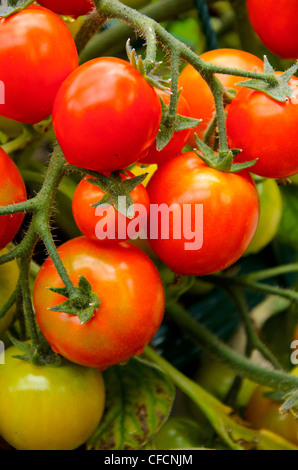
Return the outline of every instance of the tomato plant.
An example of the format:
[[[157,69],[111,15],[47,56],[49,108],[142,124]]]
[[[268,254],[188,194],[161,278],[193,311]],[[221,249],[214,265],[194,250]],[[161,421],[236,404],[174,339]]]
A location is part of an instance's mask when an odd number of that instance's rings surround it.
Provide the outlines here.
[[[260,217],[257,229],[253,239],[246,251],[246,254],[257,253],[271,242],[274,238],[278,230],[282,214],[282,198],[280,190],[275,180],[269,179],[257,184],[257,187],[260,199]]]
[[[39,4],[49,9],[58,14],[63,15],[68,15],[76,17],[87,14],[95,8],[94,2],[91,0],[39,0]]]
[[[37,6],[31,6],[7,18],[0,19],[0,45],[1,79],[5,86],[5,102],[0,105],[0,115],[29,124],[34,124],[45,119],[51,115],[53,103],[59,87],[66,78],[78,65],[78,57],[74,41],[68,29],[59,17],[45,8]],[[63,48],[59,47],[63,43]]]
[[[199,447],[204,437],[204,431],[201,425],[197,422],[189,418],[173,416],[169,418],[152,440],[153,449],[160,450],[187,449]]]
[[[20,202],[26,200],[26,190],[24,182],[20,173],[17,167],[7,154],[0,148],[0,173],[2,176],[0,188],[0,205],[3,206]],[[20,213],[12,215],[5,215],[0,218],[1,223],[0,226],[0,249],[4,248],[7,244],[13,240],[20,228],[24,218],[24,214]]]
[[[158,150],[156,141],[152,144],[145,158],[140,159],[142,163],[151,164],[161,164],[173,157],[179,155],[183,148],[186,144],[188,140],[191,130],[189,129],[185,129],[174,133],[170,141],[162,150]],[[178,115],[190,117],[190,109],[188,104],[184,97],[180,95],[178,105],[177,111]],[[166,92],[157,89],[156,91],[167,107],[170,103],[170,94]]]
[[[173,209],[170,213],[169,234],[164,233],[167,228],[160,223],[156,230],[159,235],[152,237],[151,233],[152,226],[150,220],[150,245],[163,262],[175,272],[180,274],[195,275],[209,274],[226,268],[236,262],[246,250],[255,233],[259,216],[259,199],[255,185],[247,172],[235,174],[220,172],[209,167],[193,152],[188,152],[172,159],[161,166],[152,177],[147,187],[151,204],[165,204]],[[174,231],[183,218],[183,228],[177,237]],[[199,219],[197,210],[201,205],[203,212],[203,218]],[[203,241],[199,243],[199,233],[202,233]],[[183,214],[187,204],[190,211]]]
[[[1,418],[0,429],[1,436],[10,444],[18,450],[74,450],[85,442],[95,430],[101,419],[103,413],[105,400],[105,390],[102,375],[98,370],[85,368],[66,361],[59,367],[36,366],[30,362],[24,361],[14,357],[20,355],[20,350],[14,346],[7,349],[5,353],[5,364],[1,365],[0,385],[0,414]]]
[[[264,93],[246,88],[239,91],[229,107],[227,117],[227,129],[230,145],[243,150],[237,157],[237,161],[248,161],[258,159],[250,171],[260,176],[271,178],[286,178],[298,172],[298,158],[296,150],[296,128],[298,120],[298,106],[297,102],[298,90],[298,79],[292,78],[289,83],[293,93],[293,98],[289,98],[284,102],[278,102]]]
[[[266,0],[261,2],[257,0],[247,0],[247,6],[250,20],[254,29],[267,48],[282,58],[297,59],[298,55],[297,24],[297,13],[298,5],[297,0],[290,2],[283,0]]]
[[[17,262],[14,260],[10,262],[0,266],[0,281],[1,279],[0,288],[0,307],[3,307],[10,297],[17,285],[18,280],[19,276],[19,270]],[[0,318],[0,338],[12,322],[14,317],[15,311],[15,306],[12,306],[3,318]],[[1,253],[2,255],[8,252],[8,250],[6,247]]]
[[[121,169],[135,162],[152,144],[156,137],[159,128],[161,117],[161,106],[157,95],[154,90],[130,64],[120,59],[114,58],[98,58],[81,66],[62,84],[55,101],[53,111],[53,123],[57,139],[68,162],[74,165],[97,171],[109,171]]]
[[[198,119],[202,119],[202,121],[196,128],[192,129],[189,141],[189,144],[196,148],[194,136],[195,132],[199,138],[203,138],[205,132],[215,113],[215,104],[213,95],[208,85],[197,70],[193,66],[189,64],[183,70],[179,78],[179,87],[181,87],[181,96],[185,98],[190,107],[191,116]],[[264,66],[262,60],[252,54],[240,50],[232,49],[217,49],[200,54],[201,59],[216,65],[227,65],[232,68],[249,70],[254,71],[263,71]],[[243,80],[238,76],[218,74],[217,76],[227,90],[239,90],[237,83]]]
[[[126,216],[117,210],[114,205],[102,209],[94,207],[104,196],[104,191],[94,184],[92,184],[92,177],[84,177],[77,187],[72,200],[72,207],[74,218],[81,232],[89,239],[106,243],[113,243],[126,240],[130,238],[128,226],[137,219],[137,231],[140,231],[146,224],[149,211],[149,197],[146,190],[142,184],[133,189],[130,194],[132,199],[134,216],[130,217]],[[127,171],[126,173],[121,173],[122,180],[128,180],[134,177],[132,173]],[[141,206],[144,211],[137,208],[136,204]]]
[[[61,302],[61,296],[50,291],[47,287],[61,287],[63,283],[53,263],[50,259],[44,263],[36,279],[33,295],[37,321],[44,335],[56,352],[76,363],[101,369],[126,360],[136,354],[140,354],[159,328],[164,312],[164,291],[160,277],[153,263],[141,250],[130,244],[124,243],[104,247],[99,243],[90,241],[82,237],[71,240],[59,247],[59,253],[73,282],[77,285],[79,276],[86,276],[96,294],[100,296],[101,304],[90,321],[82,325],[77,317],[66,313],[55,313],[48,310]]]

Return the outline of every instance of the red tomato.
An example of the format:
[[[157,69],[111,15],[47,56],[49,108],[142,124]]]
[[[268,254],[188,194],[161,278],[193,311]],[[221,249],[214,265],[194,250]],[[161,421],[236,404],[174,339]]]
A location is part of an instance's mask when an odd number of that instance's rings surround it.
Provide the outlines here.
[[[286,178],[298,172],[298,154],[297,150],[298,142],[297,128],[298,124],[298,79],[292,78],[289,83],[294,92],[294,98],[283,102],[278,102],[261,92],[244,88],[239,91],[229,107],[227,117],[227,130],[230,147],[243,149],[237,157],[237,161],[241,162],[258,159],[250,171],[261,176],[271,178]]]
[[[197,127],[193,129],[190,135],[189,144],[196,148],[194,136],[196,132],[199,138],[203,138],[206,130],[215,113],[215,104],[213,95],[207,83],[195,69],[191,65],[187,65],[180,75],[179,85],[182,89],[181,94],[188,102],[190,107],[191,116],[195,118],[203,120]],[[240,50],[232,49],[218,49],[204,53],[200,56],[202,60],[216,65],[252,71],[263,72],[264,66],[262,60],[251,54]],[[217,76],[225,87],[226,89],[239,90],[240,88],[235,84],[245,79],[231,75],[218,74]]]
[[[130,238],[128,228],[131,222],[135,228],[135,222],[137,222],[136,232],[139,232],[142,227],[145,226],[149,212],[149,197],[147,192],[143,185],[139,184],[131,193],[133,204],[143,205],[141,211],[135,206],[135,215],[131,220],[118,212],[113,206],[97,209],[92,206],[104,197],[104,191],[86,180],[93,177],[88,176],[83,178],[77,187],[73,197],[72,206],[73,215],[76,223],[81,232],[88,238],[103,243],[113,243],[126,240]],[[122,180],[126,180],[135,177],[132,173],[127,171],[127,175],[121,173]],[[122,230],[118,230],[118,227],[122,227]],[[99,239],[100,234],[103,238]]]
[[[88,61],[71,74],[61,87],[55,101],[53,111],[53,123],[56,136],[66,158],[70,164],[97,171],[110,171],[122,169],[138,160],[142,154],[152,145],[158,132],[161,120],[161,105],[158,97],[153,87],[127,62],[121,59],[108,57],[104,57]]]
[[[207,275],[229,267],[239,259],[248,247],[253,237],[257,227],[259,215],[259,202],[258,193],[254,183],[248,172],[244,171],[237,173],[224,173],[210,168],[193,152],[188,152],[172,159],[161,166],[152,177],[147,187],[151,205],[150,218],[150,245],[161,260],[174,272],[183,275]],[[166,219],[157,228],[153,221],[152,213],[154,205],[158,205],[164,209],[173,207],[170,213],[170,225]],[[178,230],[181,226],[181,236]],[[169,227],[169,234],[165,231]]]
[[[247,0],[247,6],[250,20],[254,29],[266,47],[279,56],[283,58],[294,59],[298,59],[298,37],[297,33],[298,27],[298,0]]]
[[[21,175],[16,165],[6,153],[0,148],[0,173],[1,177],[0,192],[0,206],[4,206],[25,201],[27,197],[25,185]],[[24,213],[18,213],[13,215],[5,215],[0,217],[0,249],[4,248],[9,243],[13,240],[20,228],[24,218]]]
[[[0,115],[25,123],[34,124],[43,120],[51,115],[53,103],[59,88],[68,75],[78,66],[78,57],[75,44],[70,32],[62,20],[56,15],[43,7],[31,6],[7,18],[0,19],[0,64],[1,68],[0,77],[4,85],[4,105],[0,99]]]
[[[138,248],[127,242],[106,246],[81,237],[71,240],[59,247],[59,254],[74,284],[78,285],[79,275],[85,276],[91,284],[93,291],[99,295],[101,304],[89,322],[81,324],[77,316],[64,313],[56,313],[48,309],[61,303],[65,298],[50,291],[47,287],[62,287],[63,283],[51,260],[46,260],[38,273],[34,287],[33,300],[37,321],[44,335],[54,350],[72,362],[102,370],[110,366],[127,360],[134,355],[141,353],[146,345],[154,336],[162,321],[164,310],[164,290],[160,276],[152,261]]]
[[[76,17],[87,14],[95,8],[94,2],[91,0],[39,0],[39,4],[47,8],[60,15],[67,15]]]
[[[156,147],[156,140],[150,148],[148,153],[145,158],[141,159],[141,163],[151,164],[152,163],[159,164],[159,165],[163,163],[169,159],[180,154],[183,148],[186,144],[188,140],[191,131],[192,130],[188,129],[177,132],[175,132],[171,140],[163,150],[158,151]],[[182,116],[190,117],[190,108],[187,102],[181,95],[179,98],[177,113]],[[167,107],[170,103],[170,94],[160,90],[156,89],[156,91]]]

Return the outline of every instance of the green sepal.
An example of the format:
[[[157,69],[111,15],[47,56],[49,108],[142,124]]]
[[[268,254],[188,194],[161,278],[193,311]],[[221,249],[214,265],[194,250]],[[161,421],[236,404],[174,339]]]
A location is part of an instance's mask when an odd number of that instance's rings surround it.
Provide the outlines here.
[[[39,334],[39,338],[40,342],[35,349],[32,344],[22,342],[18,340],[10,334],[8,332],[8,337],[12,344],[18,348],[23,354],[19,355],[14,355],[13,357],[27,362],[31,362],[37,366],[48,366],[57,367],[61,365],[62,359],[59,355],[54,352],[41,333]]]
[[[98,178],[87,178],[88,182],[100,188],[105,193],[102,199],[91,206],[96,207],[103,207],[113,205],[115,209],[127,217],[131,219],[134,217],[134,209],[133,200],[130,194],[138,185],[142,183],[147,176],[147,173],[130,178],[123,181],[119,172],[112,172],[110,178],[102,174],[98,174]],[[126,204],[120,204],[119,197],[126,197]]]
[[[7,335],[11,343],[19,349],[23,354],[22,355],[18,355],[12,356],[18,359],[20,359],[24,361],[31,362],[33,356],[34,350],[31,344],[25,343],[16,339],[16,338],[9,333],[7,333]]]
[[[101,303],[99,296],[96,293],[92,292],[92,288],[90,283],[84,276],[80,276],[78,285],[77,289],[79,295],[74,301],[69,294],[66,288],[63,287],[59,288],[53,287],[49,287],[49,290],[63,296],[67,298],[67,300],[49,309],[49,310],[53,312],[57,312],[66,313],[72,315],[77,315],[79,319],[81,324],[87,323],[94,315],[96,310],[100,307]]]
[[[297,72],[298,68],[298,64],[295,64],[289,68],[289,69],[279,76],[276,75],[273,68],[269,62],[266,56],[264,56],[264,73],[271,75],[274,79],[275,84],[264,80],[254,79],[244,81],[236,84],[239,86],[262,92],[268,96],[279,102],[285,102],[289,98],[293,98],[294,95],[292,87],[288,83],[293,74]]]
[[[1,6],[1,12],[0,17],[8,17],[24,9],[34,2],[32,1],[34,0],[9,0],[8,2],[8,6]]]
[[[269,399],[278,403],[283,403],[284,401],[284,393],[277,390],[270,390],[270,391],[263,393],[263,396]]]

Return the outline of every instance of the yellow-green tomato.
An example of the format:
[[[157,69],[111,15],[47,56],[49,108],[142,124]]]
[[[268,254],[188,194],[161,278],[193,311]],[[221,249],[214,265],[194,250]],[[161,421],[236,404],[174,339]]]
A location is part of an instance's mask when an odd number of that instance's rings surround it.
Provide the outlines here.
[[[18,281],[19,273],[19,269],[16,260],[0,265],[0,309],[4,306],[9,299],[11,295],[14,291],[16,287]],[[0,319],[0,338],[2,335],[10,325],[13,319],[15,311],[15,306],[12,306],[7,312],[4,317]],[[0,256],[8,252],[7,248],[0,251]]]
[[[260,199],[260,216],[258,226],[254,237],[245,254],[252,254],[257,253],[270,243],[274,238],[278,230],[282,214],[282,198],[280,190],[275,180],[271,179],[266,179],[266,180],[257,184],[257,187]]]
[[[37,366],[13,357],[20,354],[20,350],[14,346],[6,350],[4,355],[5,361],[3,365],[3,353],[0,357],[0,434],[10,445],[18,450],[73,450],[84,444],[95,430],[102,417],[105,400],[105,392],[103,379],[101,374],[98,370],[81,366],[65,361],[59,367]]]
[[[182,417],[170,417],[155,436],[152,441],[153,446],[157,450],[186,449],[189,448],[200,447],[204,439],[204,431],[201,425],[194,420]]]

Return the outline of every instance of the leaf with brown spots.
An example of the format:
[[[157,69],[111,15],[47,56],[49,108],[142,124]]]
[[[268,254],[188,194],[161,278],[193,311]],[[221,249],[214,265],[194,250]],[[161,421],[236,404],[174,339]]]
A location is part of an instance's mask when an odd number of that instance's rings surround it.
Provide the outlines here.
[[[171,410],[175,394],[175,387],[161,369],[134,356],[126,365],[118,365],[110,368],[103,372],[106,390],[106,407],[104,416],[98,428],[87,443],[87,450],[128,450],[137,449],[145,445],[160,428],[167,418]]]

